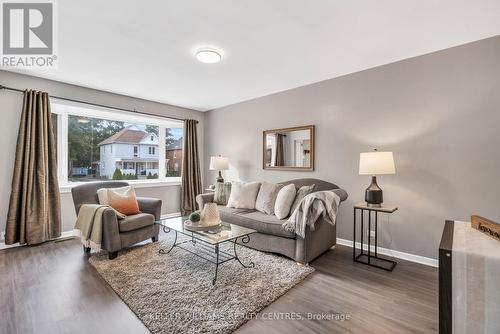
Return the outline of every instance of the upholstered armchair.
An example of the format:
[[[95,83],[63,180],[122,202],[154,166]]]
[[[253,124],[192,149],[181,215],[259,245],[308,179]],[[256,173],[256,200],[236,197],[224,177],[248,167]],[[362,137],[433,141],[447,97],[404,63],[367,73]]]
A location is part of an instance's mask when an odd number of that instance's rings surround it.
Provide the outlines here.
[[[117,257],[118,251],[122,249],[151,238],[154,243],[158,240],[159,230],[159,225],[153,223],[160,219],[162,202],[158,199],[137,197],[137,200],[141,213],[134,215],[127,216],[126,218],[118,220],[114,210],[110,208],[105,210],[103,214],[103,230],[102,243],[101,247],[108,252],[109,259],[113,259]],[[108,181],[104,182],[92,182],[80,185],[72,188],[72,195],[77,216],[81,205],[86,204],[99,204],[97,190],[103,188],[115,188],[129,186],[127,182]],[[89,248],[84,250],[88,252]]]

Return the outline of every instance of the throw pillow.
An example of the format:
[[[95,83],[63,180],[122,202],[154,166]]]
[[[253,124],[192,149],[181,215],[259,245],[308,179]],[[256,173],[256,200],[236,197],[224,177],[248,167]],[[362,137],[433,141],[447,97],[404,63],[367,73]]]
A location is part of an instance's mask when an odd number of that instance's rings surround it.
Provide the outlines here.
[[[217,182],[215,186],[214,197],[214,202],[219,205],[226,205],[231,191],[231,182],[224,182],[226,183]]]
[[[128,215],[132,215],[140,213],[140,212],[134,189],[131,186],[129,189],[123,192],[119,191],[115,191],[115,189],[109,188],[107,191],[107,195],[110,208],[111,207],[117,211],[123,214]]]
[[[256,199],[260,186],[260,182],[250,182],[246,183],[242,182],[233,182],[231,187],[231,191],[227,205],[229,207],[244,209],[255,209],[255,205]]]
[[[102,188],[97,190],[98,199],[100,205],[104,205],[109,206],[109,202],[107,193],[108,189],[112,189],[116,192],[120,193],[124,193],[128,191],[131,187],[132,186],[124,186],[126,187],[112,188]],[[114,210],[116,214],[118,219],[123,219],[127,216],[123,214],[115,210]]]
[[[267,182],[263,182],[258,193],[255,205],[255,209],[266,214],[271,215],[274,213],[274,207],[277,195],[282,186],[281,184],[274,184]]]
[[[295,184],[290,184],[285,186],[279,190],[276,200],[274,208],[274,213],[278,219],[284,219],[289,216],[291,207],[295,198],[296,193]]]
[[[309,186],[301,186],[297,192],[295,199],[292,205],[290,213],[293,213],[295,210],[300,204],[303,198],[314,191],[315,187],[315,184],[313,184]]]

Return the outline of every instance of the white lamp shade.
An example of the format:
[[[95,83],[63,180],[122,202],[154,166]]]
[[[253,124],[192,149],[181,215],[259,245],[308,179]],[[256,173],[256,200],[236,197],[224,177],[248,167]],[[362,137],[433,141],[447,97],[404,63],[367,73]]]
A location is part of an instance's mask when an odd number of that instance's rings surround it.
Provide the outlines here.
[[[210,159],[210,164],[209,169],[212,170],[228,170],[229,168],[229,162],[227,157],[216,156],[212,156]]]
[[[374,152],[360,153],[359,174],[362,175],[370,175],[391,174],[395,174],[395,168],[393,156],[393,152],[380,152],[376,151]]]

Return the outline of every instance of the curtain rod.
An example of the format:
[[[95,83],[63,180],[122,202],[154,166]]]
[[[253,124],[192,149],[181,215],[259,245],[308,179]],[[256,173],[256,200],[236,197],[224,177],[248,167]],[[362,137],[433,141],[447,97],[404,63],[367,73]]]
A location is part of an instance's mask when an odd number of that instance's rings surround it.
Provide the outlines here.
[[[58,99],[67,101],[80,103],[94,106],[112,109],[128,112],[134,113],[165,118],[177,120],[182,121],[186,120],[184,119],[175,117],[158,115],[156,114],[144,112],[139,111],[135,109],[128,109],[110,106],[79,100],[68,98],[55,96],[51,96],[49,93],[49,97],[52,97]],[[24,93],[24,90],[19,89],[5,86],[4,85],[0,85],[0,90],[7,90],[17,92]],[[200,123],[197,120],[196,123]]]

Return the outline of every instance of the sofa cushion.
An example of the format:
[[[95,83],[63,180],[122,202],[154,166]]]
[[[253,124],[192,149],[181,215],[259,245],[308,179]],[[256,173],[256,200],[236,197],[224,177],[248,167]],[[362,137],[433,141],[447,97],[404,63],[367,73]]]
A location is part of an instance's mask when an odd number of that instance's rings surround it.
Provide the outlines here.
[[[278,219],[283,219],[287,218],[290,214],[290,210],[292,205],[295,198],[296,192],[295,186],[292,183],[283,187],[278,193],[275,204],[274,213]]]
[[[282,186],[281,184],[274,184],[267,182],[262,182],[260,189],[258,193],[255,205],[255,209],[266,214],[271,215],[274,213],[274,207],[277,195]]]
[[[132,231],[138,229],[148,226],[153,225],[155,220],[153,214],[143,213],[138,213],[140,214],[131,215],[124,218],[118,221],[119,227],[119,231],[122,232]]]
[[[219,206],[219,212],[222,221],[253,229],[261,233],[282,237],[290,238],[294,238],[296,237],[295,233],[287,231],[281,225],[286,221],[277,219],[275,215],[268,215],[255,210],[247,210],[230,208],[223,206]]]
[[[227,203],[227,207],[230,207],[244,209],[254,209],[256,200],[261,183],[259,182],[250,182],[246,183],[242,182],[233,182],[231,188],[231,192]]]

